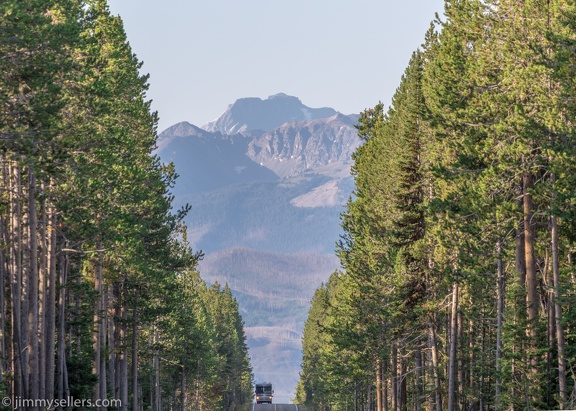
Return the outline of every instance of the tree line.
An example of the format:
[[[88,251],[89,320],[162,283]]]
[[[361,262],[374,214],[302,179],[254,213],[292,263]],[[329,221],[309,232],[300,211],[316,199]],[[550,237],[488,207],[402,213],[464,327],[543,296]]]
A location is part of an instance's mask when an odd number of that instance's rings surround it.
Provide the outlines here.
[[[341,219],[345,233],[337,249],[345,271],[336,273],[315,292],[303,335],[303,366],[296,399],[318,410],[494,410],[571,409],[576,403],[576,310],[575,248],[576,242],[576,3],[568,0],[447,0],[443,16],[433,22],[420,49],[414,53],[387,112],[381,104],[362,113],[357,128],[363,143],[354,155],[355,190]]]
[[[146,96],[148,77],[139,74],[142,64],[132,52],[120,18],[110,14],[105,0],[7,0],[0,2],[0,214],[0,395],[16,399],[120,399],[122,410],[206,409],[235,409],[252,400],[252,377],[244,331],[237,303],[227,286],[206,286],[196,269],[201,253],[191,251],[182,220],[188,209],[172,210],[170,191],[177,176],[172,165],[163,165],[155,155],[157,115],[151,111]]]

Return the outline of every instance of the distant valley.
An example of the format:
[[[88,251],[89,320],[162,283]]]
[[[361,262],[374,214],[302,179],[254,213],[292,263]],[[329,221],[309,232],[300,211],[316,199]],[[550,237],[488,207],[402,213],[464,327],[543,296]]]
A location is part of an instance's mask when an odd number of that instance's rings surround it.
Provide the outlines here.
[[[357,115],[344,115],[330,108],[309,108],[295,97],[278,94],[265,99],[253,98],[238,99],[216,120],[200,128],[186,122],[177,124],[160,133],[157,152],[163,162],[173,162],[180,177],[173,191],[176,208],[188,203],[192,208],[186,220],[189,239],[196,250],[203,250],[206,255],[200,266],[202,276],[209,282],[228,283],[238,301],[245,322],[256,381],[267,380],[276,384],[275,391],[279,401],[289,402],[293,394],[300,366],[300,337],[313,291],[340,265],[333,251],[340,234],[339,217],[353,189],[353,180],[350,174],[351,155],[360,143],[356,130]]]

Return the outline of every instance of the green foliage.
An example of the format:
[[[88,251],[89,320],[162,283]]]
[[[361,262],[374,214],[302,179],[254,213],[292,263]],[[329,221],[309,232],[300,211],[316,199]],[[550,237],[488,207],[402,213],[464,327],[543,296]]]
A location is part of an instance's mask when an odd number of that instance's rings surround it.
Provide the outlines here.
[[[131,50],[120,18],[110,14],[106,0],[3,1],[0,5],[0,69],[3,73],[0,83],[0,261],[1,313],[0,376],[8,395],[24,398],[119,398],[124,407],[160,409],[161,404],[187,409],[193,400],[206,403],[210,409],[237,407],[250,401],[251,373],[241,317],[228,289],[208,291],[195,268],[201,254],[192,252],[186,240],[186,228],[181,222],[189,208],[173,211],[170,190],[176,178],[173,165],[163,165],[155,155],[157,114],[152,112],[147,98],[148,76],[140,74],[142,65]],[[231,381],[222,389],[220,381]]]
[[[238,305],[227,284],[222,290],[220,285],[216,283],[206,291],[207,309],[213,320],[215,335],[214,341],[217,360],[217,375],[221,376],[216,387],[216,394],[219,399],[218,406],[222,409],[229,409],[236,404],[244,404],[252,401],[252,376],[248,356],[248,349],[246,343],[246,336],[243,329],[244,324],[238,310]]]
[[[574,212],[573,169],[576,164],[574,146],[574,66],[574,5],[564,2],[468,1],[445,1],[444,22],[438,18],[426,36],[422,51],[415,52],[386,114],[381,103],[363,113],[357,126],[364,143],[354,154],[355,191],[341,220],[345,233],[338,252],[346,272],[339,275],[338,292],[324,286],[317,293],[334,295],[325,306],[316,302],[308,316],[319,325],[305,328],[305,346],[298,398],[317,409],[344,409],[346,402],[363,395],[368,407],[389,405],[401,409],[447,409],[570,408],[574,375],[566,371],[566,392],[561,390],[562,371],[572,367],[573,314],[569,303],[573,281]],[[357,376],[355,387],[365,391],[350,391],[338,368],[323,363],[306,345],[328,355],[337,347],[340,358],[347,358],[347,376]],[[320,383],[333,379],[339,395],[331,396],[331,388]],[[365,371],[364,379],[352,371],[357,367]],[[558,226],[559,238],[554,237],[554,225]]]

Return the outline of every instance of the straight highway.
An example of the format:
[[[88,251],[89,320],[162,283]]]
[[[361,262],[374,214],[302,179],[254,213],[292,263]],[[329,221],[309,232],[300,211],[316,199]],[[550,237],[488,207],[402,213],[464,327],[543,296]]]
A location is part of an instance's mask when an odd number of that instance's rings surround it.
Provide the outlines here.
[[[301,411],[300,405],[290,404],[253,404],[250,410],[253,411]]]

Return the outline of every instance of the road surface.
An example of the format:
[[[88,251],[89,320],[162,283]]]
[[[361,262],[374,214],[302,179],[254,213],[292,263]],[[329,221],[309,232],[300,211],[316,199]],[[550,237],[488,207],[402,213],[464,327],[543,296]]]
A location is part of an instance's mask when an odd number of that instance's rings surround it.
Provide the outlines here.
[[[253,404],[249,411],[301,411],[300,406],[293,404]]]

